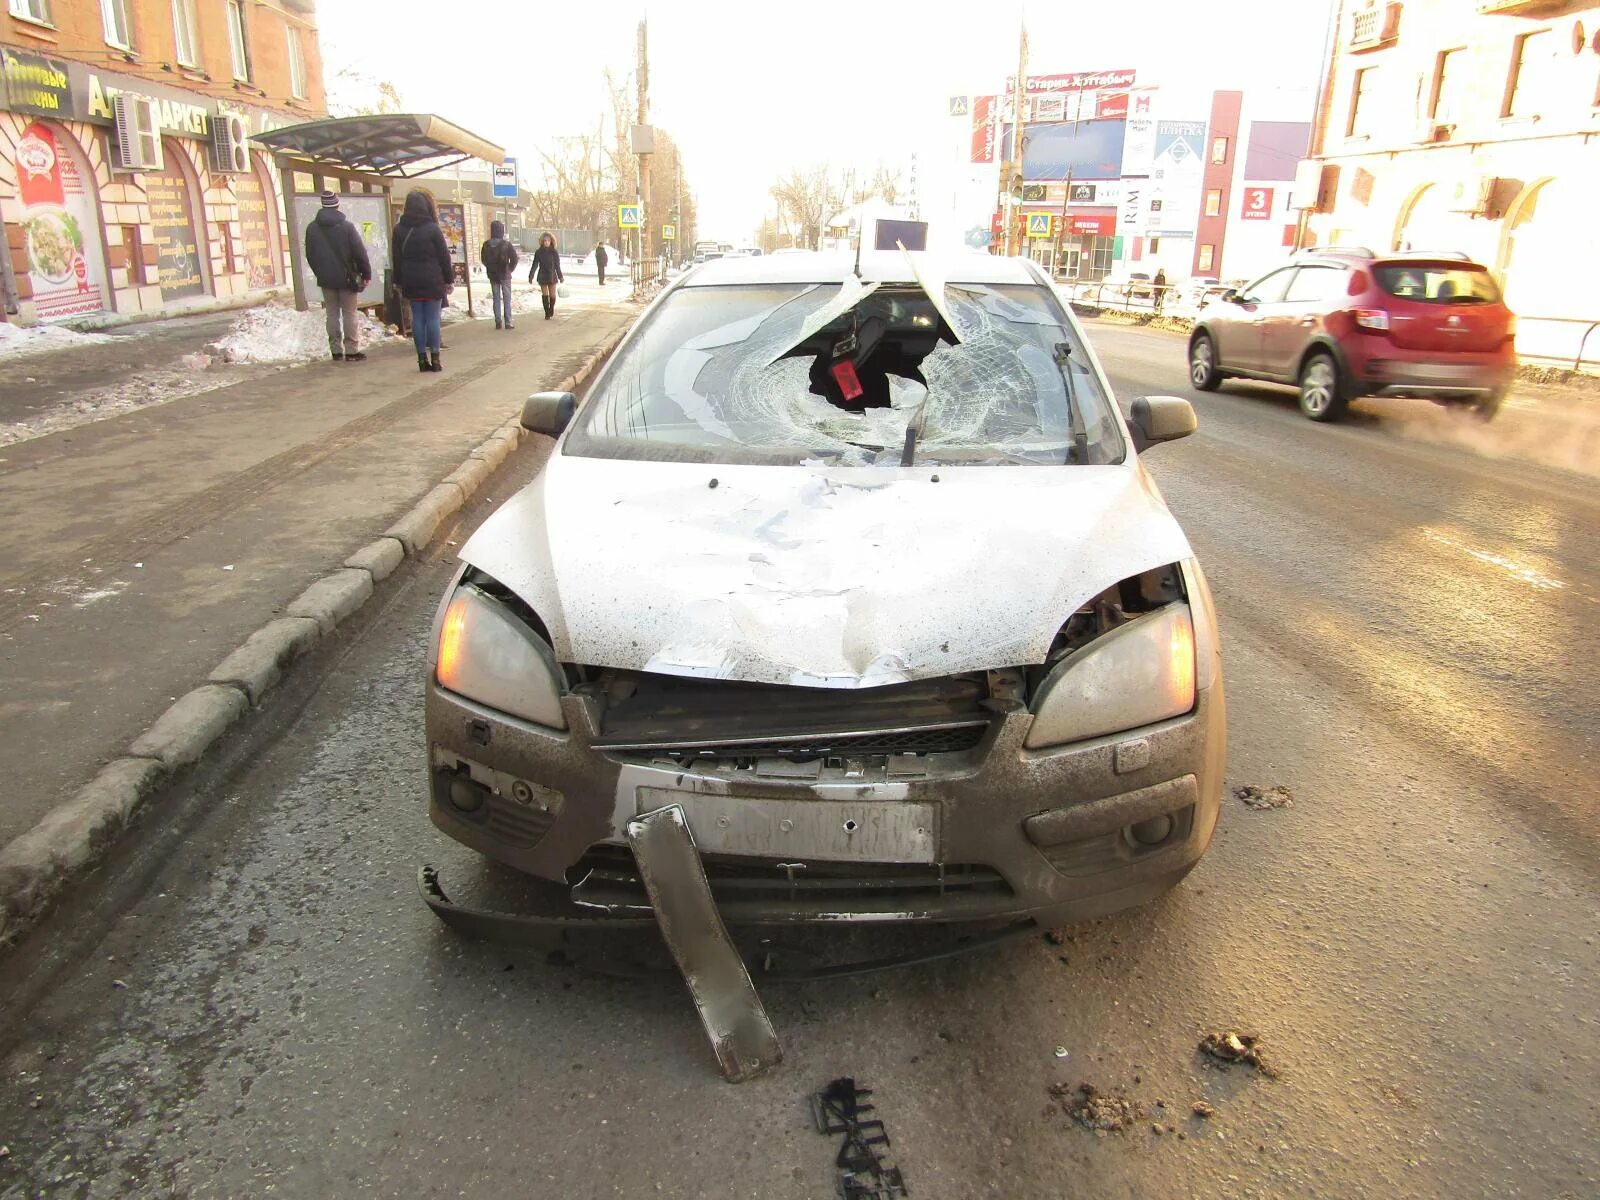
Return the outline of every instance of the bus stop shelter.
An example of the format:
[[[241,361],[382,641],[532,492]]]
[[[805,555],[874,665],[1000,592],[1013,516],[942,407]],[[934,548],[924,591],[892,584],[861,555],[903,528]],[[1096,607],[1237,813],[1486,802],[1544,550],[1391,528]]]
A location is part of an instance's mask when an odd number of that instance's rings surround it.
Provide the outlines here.
[[[504,149],[432,114],[383,114],[317,120],[271,130],[254,136],[251,141],[275,153],[287,223],[296,309],[306,310],[317,290],[304,259],[304,230],[320,206],[320,193],[326,189],[340,194],[340,206],[361,234],[374,268],[374,278],[357,302],[363,307],[383,306],[387,295],[389,246],[395,183],[476,158],[497,166],[505,161]],[[451,229],[446,212],[441,214],[448,241],[458,240],[465,261],[465,224]],[[470,267],[464,271],[469,312],[472,304]]]

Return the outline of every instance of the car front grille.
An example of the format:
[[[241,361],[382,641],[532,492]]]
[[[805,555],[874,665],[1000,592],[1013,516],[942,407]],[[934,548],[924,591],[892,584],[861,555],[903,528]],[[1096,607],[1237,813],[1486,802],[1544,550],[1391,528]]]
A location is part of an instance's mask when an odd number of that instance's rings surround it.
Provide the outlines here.
[[[852,906],[922,908],[961,898],[1002,900],[1014,894],[1004,877],[990,867],[974,864],[931,865],[839,862],[799,862],[708,853],[701,860],[714,895],[720,904],[795,905],[805,907]],[[624,847],[597,843],[567,874],[576,884],[573,897],[584,904],[627,907],[650,906],[631,851]]]
[[[605,707],[596,749],[687,762],[698,758],[746,760],[764,758],[812,759],[970,752],[980,745],[991,722],[986,681],[981,675],[951,677],[856,691],[738,683],[614,671],[604,685]]]

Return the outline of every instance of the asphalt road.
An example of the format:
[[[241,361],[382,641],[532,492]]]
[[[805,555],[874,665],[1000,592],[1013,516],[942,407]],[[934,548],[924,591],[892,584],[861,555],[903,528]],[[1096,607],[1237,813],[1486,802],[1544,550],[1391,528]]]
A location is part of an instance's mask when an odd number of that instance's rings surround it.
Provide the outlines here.
[[[140,842],[115,856],[96,900],[69,907],[5,964],[0,1196],[831,1196],[834,1141],[809,1131],[805,1095],[840,1074],[871,1088],[915,1197],[1438,1196],[1590,1197],[1600,1191],[1600,1008],[1594,639],[1600,594],[1600,491],[1589,477],[1410,436],[1405,412],[1363,405],[1352,424],[1323,429],[1298,417],[1287,392],[1232,387],[1197,399],[1200,434],[1150,452],[1149,462],[1204,560],[1223,616],[1230,706],[1230,783],[1291,788],[1293,806],[1258,812],[1229,797],[1213,850],[1181,888],[1144,909],[944,964],[835,984],[763,987],[788,1057],[775,1073],[736,1088],[720,1082],[681,985],[580,975],[532,953],[461,942],[434,921],[413,891],[416,865],[430,860],[466,889],[483,873],[425,822],[419,667],[452,547],[398,577],[220,761],[151,814]],[[1092,336],[1122,395],[1187,391],[1178,338],[1095,324]],[[1146,1107],[1129,1130],[1099,1135],[1069,1123],[1046,1089],[1082,1080]],[[1195,1052],[1203,1033],[1232,1028],[1259,1035],[1280,1076],[1208,1069]],[[531,445],[486,492],[497,501],[537,466]]]

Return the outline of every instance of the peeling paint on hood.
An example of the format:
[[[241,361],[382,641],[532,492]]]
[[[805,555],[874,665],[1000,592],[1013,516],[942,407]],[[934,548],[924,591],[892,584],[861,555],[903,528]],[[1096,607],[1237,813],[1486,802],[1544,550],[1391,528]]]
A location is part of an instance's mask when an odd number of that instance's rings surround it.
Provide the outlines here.
[[[484,523],[460,555],[523,597],[545,622],[560,660],[606,667],[764,683],[859,688],[1042,661],[1062,622],[1083,603],[1122,578],[1191,556],[1187,540],[1142,466],[829,467],[704,464],[577,457],[556,451],[542,474]]]

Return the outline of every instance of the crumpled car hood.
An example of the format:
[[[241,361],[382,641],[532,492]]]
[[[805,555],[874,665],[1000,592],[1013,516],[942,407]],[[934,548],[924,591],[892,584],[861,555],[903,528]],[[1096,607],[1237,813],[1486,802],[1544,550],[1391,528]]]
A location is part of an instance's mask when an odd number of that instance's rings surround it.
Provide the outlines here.
[[[540,476],[482,525],[460,556],[522,596],[547,625],[559,660],[597,666],[765,683],[861,688],[977,670],[1041,662],[1065,618],[1093,596],[1125,577],[1191,556],[1188,543],[1142,466],[778,467],[583,458],[556,453]]]

